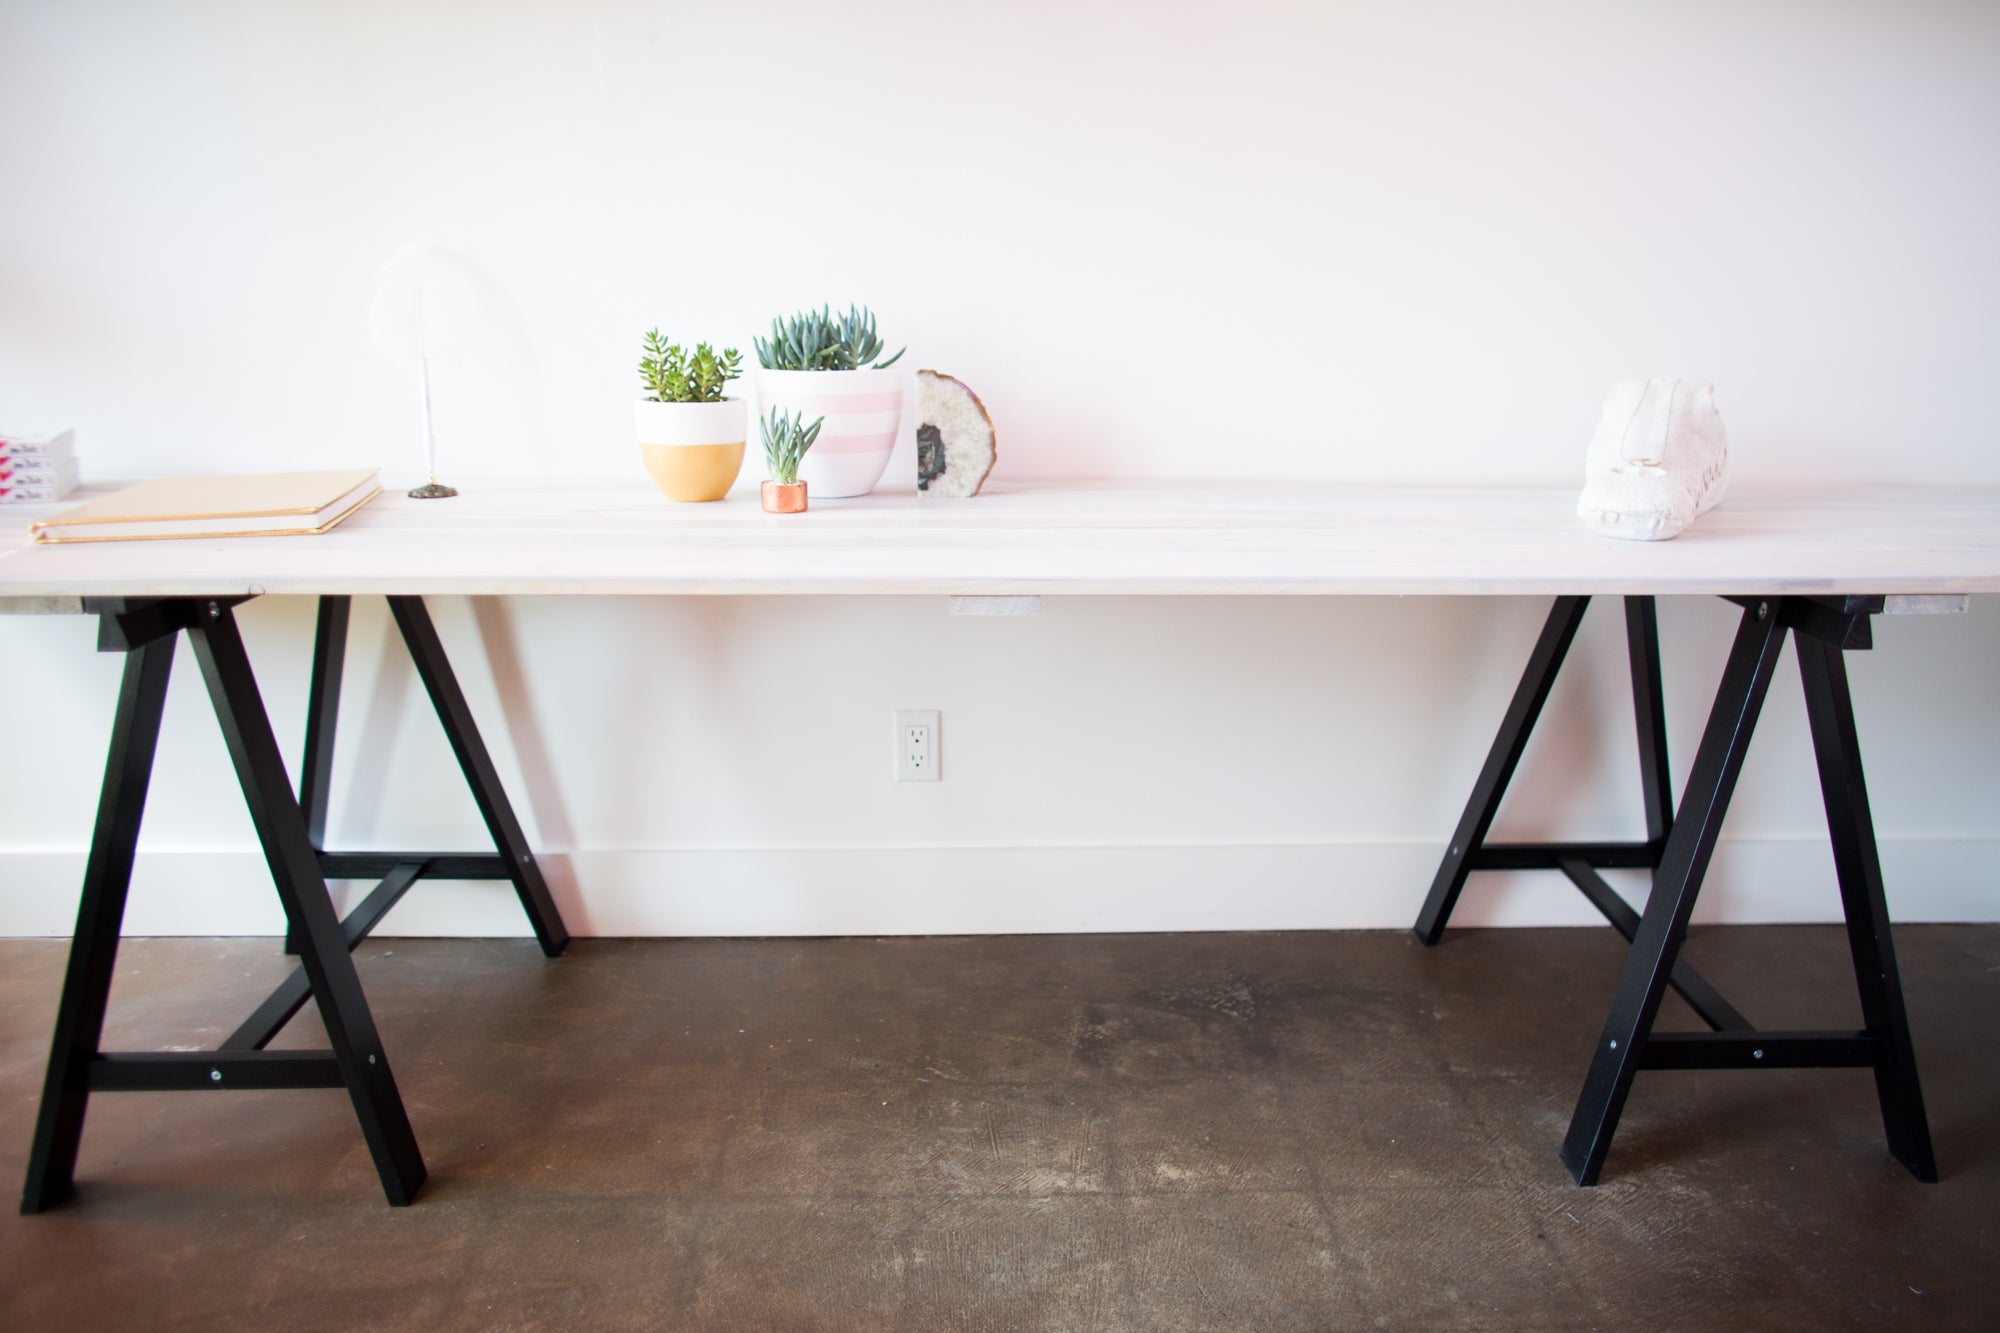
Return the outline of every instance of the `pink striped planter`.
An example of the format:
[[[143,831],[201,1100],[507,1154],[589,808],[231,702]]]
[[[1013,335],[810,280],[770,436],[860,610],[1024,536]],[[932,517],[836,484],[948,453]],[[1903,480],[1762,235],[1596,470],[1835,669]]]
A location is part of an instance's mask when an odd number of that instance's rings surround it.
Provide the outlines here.
[[[901,365],[879,370],[831,371],[757,371],[755,408],[760,417],[777,407],[807,420],[825,417],[819,437],[800,465],[799,476],[815,499],[853,497],[868,494],[883,477],[899,433],[905,373]],[[752,426],[752,448],[760,447],[761,434]]]

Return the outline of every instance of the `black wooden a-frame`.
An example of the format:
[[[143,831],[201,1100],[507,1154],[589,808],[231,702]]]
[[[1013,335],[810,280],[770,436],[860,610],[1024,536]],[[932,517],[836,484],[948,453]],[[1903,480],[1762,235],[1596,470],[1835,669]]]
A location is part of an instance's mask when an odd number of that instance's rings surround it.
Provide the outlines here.
[[[388,603],[497,848],[495,854],[325,851],[323,843],[350,598],[320,598],[304,760],[295,797],[232,612],[245,598],[107,599],[86,604],[100,618],[99,649],[127,654],[108,758],[22,1201],[22,1212],[37,1213],[70,1195],[88,1098],[97,1091],[346,1088],[391,1205],[411,1203],[427,1173],[350,953],[412,885],[422,878],[511,880],[546,956],[564,950],[569,937],[504,791],[421,598],[391,595]],[[288,923],[288,943],[299,955],[299,966],[218,1049],[204,1052],[124,1053],[99,1050],[134,856],[158,738],[176,640],[184,633],[196,655]],[[316,1004],[330,1041],[324,1051],[270,1051],[266,1045],[310,997]],[[334,912],[327,879],[379,876],[380,884],[342,921]]]
[[[1745,608],[1678,812],[1671,802],[1655,605],[1651,597],[1624,598],[1648,837],[1644,842],[1488,844],[1488,830],[1590,601],[1589,597],[1557,597],[1413,929],[1426,945],[1437,944],[1471,870],[1560,869],[1632,946],[1560,1155],[1578,1184],[1596,1184],[1634,1078],[1641,1069],[1864,1067],[1873,1069],[1890,1152],[1922,1181],[1936,1181],[1937,1174],[1900,984],[1843,654],[1872,646],[1871,617],[1883,609],[1883,598],[1731,598]],[[1838,1031],[1760,1031],[1679,958],[1689,921],[1788,629],[1795,641],[1865,1027]],[[1712,1031],[1701,1033],[1654,1033],[1653,1024],[1667,987],[1677,990]],[[1596,871],[1613,867],[1649,869],[1654,879],[1643,914],[1635,913]]]

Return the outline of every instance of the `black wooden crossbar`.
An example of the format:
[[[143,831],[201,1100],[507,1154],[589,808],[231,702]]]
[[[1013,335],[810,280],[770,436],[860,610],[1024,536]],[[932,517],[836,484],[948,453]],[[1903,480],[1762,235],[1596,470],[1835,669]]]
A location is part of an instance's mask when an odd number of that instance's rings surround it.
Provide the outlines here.
[[[1605,869],[1649,869],[1657,865],[1664,839],[1652,842],[1487,843],[1473,847],[1463,858],[1465,870],[1559,870],[1567,860]]]
[[[1639,1058],[1643,1069],[1717,1069],[1873,1067],[1881,1061],[1888,1047],[1884,1037],[1862,1030],[1828,1031],[1772,1031],[1650,1034]]]
[[[1754,1026],[1689,964],[1677,958],[1670,973],[1670,985],[1709,1027],[1716,1030],[1749,1030]],[[1592,867],[1577,859],[1565,858],[1560,862],[1560,869],[1629,944],[1635,939],[1640,923],[1639,915]]]
[[[249,1018],[218,1048],[224,1051],[262,1050],[308,1000],[312,986],[302,965],[291,972]],[[424,873],[426,864],[420,860],[401,863],[341,922],[345,946],[351,952]]]
[[[90,1091],[192,1091],[213,1090],[339,1088],[346,1086],[340,1064],[332,1051],[288,1051],[103,1053],[93,1056],[86,1067],[86,1082]]]
[[[323,851],[318,854],[322,873],[326,879],[379,879],[395,872],[399,866],[412,862],[424,864],[423,878],[437,880],[509,880],[512,876],[512,866],[506,857],[497,854],[429,851],[372,851],[366,852]]]

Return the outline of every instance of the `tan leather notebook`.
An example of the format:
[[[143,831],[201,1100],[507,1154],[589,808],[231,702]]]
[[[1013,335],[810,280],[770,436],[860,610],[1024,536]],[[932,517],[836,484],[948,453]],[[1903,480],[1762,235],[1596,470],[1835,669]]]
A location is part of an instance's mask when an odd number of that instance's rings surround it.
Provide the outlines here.
[[[29,526],[37,543],[270,535],[310,535],[326,532],[381,492],[374,468],[335,471],[167,478],[145,482]]]

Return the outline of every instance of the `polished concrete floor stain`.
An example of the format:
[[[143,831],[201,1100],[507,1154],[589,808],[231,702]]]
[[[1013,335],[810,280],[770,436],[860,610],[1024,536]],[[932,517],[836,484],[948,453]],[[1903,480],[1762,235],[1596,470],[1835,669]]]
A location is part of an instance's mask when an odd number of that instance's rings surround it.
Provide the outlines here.
[[[77,1200],[40,1217],[0,1216],[0,1328],[848,1330],[1839,1329],[2000,1327],[2000,927],[1902,927],[1897,936],[1943,1182],[1918,1185],[1886,1154],[1870,1076],[1857,1070],[1641,1074],[1599,1188],[1572,1186],[1556,1154],[1623,956],[1609,930],[1455,931],[1435,950],[1390,932],[749,941],[581,940],[551,963],[527,941],[382,940],[363,946],[360,969],[432,1176],[414,1208],[387,1208],[343,1093],[99,1094],[85,1126]],[[270,940],[128,940],[122,950],[107,1049],[193,1048],[217,1043],[287,969]],[[1838,927],[1697,928],[1687,955],[1754,1019],[1771,1028],[1859,1024],[1843,937]],[[0,1177],[21,1181],[66,944],[0,940]],[[316,1045],[310,1009],[276,1044]],[[1662,1023],[1694,1025],[1672,998]]]

